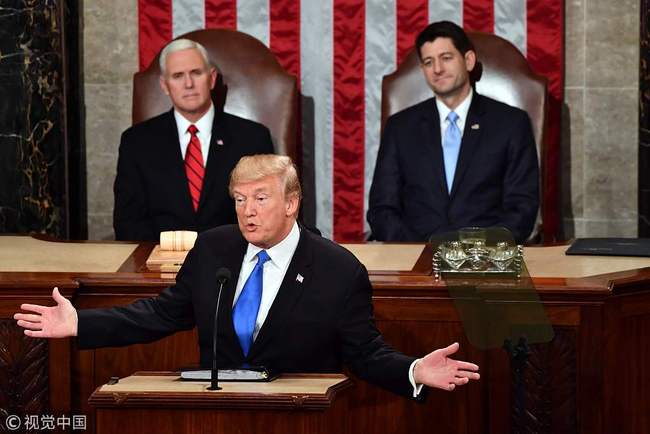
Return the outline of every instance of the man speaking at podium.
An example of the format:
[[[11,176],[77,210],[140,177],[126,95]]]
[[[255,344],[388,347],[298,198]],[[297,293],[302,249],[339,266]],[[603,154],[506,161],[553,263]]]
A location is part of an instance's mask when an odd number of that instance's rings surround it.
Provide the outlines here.
[[[242,158],[231,174],[229,189],[235,203],[238,225],[221,226],[200,234],[177,276],[175,285],[163,290],[159,296],[137,301],[127,306],[103,309],[77,310],[55,288],[52,294],[57,306],[49,307],[25,304],[20,308],[30,313],[17,313],[14,317],[28,336],[39,338],[77,336],[80,349],[150,342],[178,331],[198,328],[202,367],[211,367],[213,329],[217,292],[216,271],[224,267],[231,270],[233,279],[224,286],[218,317],[218,341],[216,356],[219,367],[237,367],[245,364],[263,366],[277,372],[338,372],[345,363],[355,375],[403,396],[418,396],[423,385],[449,390],[479,377],[477,365],[449,358],[458,348],[457,342],[418,359],[399,353],[386,344],[375,325],[371,298],[372,290],[366,269],[350,252],[332,242],[298,226],[296,220],[301,198],[301,190],[296,169],[288,156],[259,155]]]

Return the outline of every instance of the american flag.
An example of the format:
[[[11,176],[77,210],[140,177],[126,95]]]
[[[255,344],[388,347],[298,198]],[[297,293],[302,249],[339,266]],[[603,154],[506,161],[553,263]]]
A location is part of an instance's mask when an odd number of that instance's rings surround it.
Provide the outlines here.
[[[413,46],[415,36],[427,23],[444,19],[456,22],[467,30],[494,33],[512,42],[527,58],[534,71],[548,78],[550,94],[544,180],[545,201],[548,205],[544,217],[544,233],[547,238],[555,237],[558,229],[558,175],[561,102],[563,98],[564,56],[564,2],[560,0],[138,0],[139,38],[139,66],[144,70],[164,44],[173,38],[194,30],[206,28],[231,28],[253,35],[268,46],[286,70],[297,77],[303,98],[302,111],[303,133],[303,147],[313,150],[316,215],[316,224],[323,234],[340,242],[359,241],[368,230],[365,220],[367,200],[379,144],[381,84],[382,77],[394,71]]]

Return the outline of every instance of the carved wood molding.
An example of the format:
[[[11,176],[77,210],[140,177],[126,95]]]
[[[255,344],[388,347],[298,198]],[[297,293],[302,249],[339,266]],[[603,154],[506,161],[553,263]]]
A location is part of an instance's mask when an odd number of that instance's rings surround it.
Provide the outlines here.
[[[46,340],[29,338],[16,326],[14,320],[0,320],[0,432],[6,432],[5,421],[7,415],[17,415],[21,417],[28,414],[45,414],[49,408],[48,367],[48,345]]]
[[[513,386],[512,433],[577,433],[577,378],[576,333],[574,329],[556,327],[553,341],[546,344],[533,344],[520,349],[520,364],[513,360]]]

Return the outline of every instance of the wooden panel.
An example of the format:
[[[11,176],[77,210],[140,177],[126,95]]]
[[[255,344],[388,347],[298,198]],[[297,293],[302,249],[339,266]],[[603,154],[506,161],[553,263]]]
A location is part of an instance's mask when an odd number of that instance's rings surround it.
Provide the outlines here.
[[[650,374],[647,368],[650,362],[650,352],[648,342],[648,332],[650,328],[650,315],[642,315],[638,312],[646,309],[647,297],[641,297],[640,307],[636,307],[638,297],[622,296],[614,299],[607,307],[605,314],[605,337],[603,355],[605,359],[602,373],[604,381],[604,414],[613,416],[604,420],[603,432],[650,432]]]
[[[126,410],[114,409],[98,411],[97,434],[138,434],[145,433],[168,434],[204,434],[236,432],[240,434],[275,433],[309,434],[344,433],[348,432],[346,426],[349,416],[345,410],[345,402],[335,404],[335,408],[326,414],[320,412],[260,411],[229,410],[227,411],[175,409],[130,409]]]
[[[22,418],[28,414],[47,414],[49,409],[48,341],[41,339],[28,339],[12,320],[0,320],[0,373],[0,415],[16,415]],[[0,428],[4,426],[4,416],[0,422]]]

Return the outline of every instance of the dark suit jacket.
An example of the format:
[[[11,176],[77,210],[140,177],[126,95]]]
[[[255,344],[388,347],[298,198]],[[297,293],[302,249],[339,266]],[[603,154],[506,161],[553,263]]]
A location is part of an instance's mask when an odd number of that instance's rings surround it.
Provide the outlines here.
[[[232,323],[232,307],[237,280],[247,245],[236,226],[227,225],[201,233],[177,277],[175,285],[162,291],[158,297],[138,301],[125,307],[79,311],[78,341],[81,348],[125,345],[152,341],[175,332],[198,326],[201,366],[211,367],[213,325],[217,294],[216,269],[226,267],[232,271],[233,277],[224,288],[219,312],[218,357],[219,366],[233,367],[246,363],[266,366],[281,372],[337,372],[345,364],[357,375],[396,393],[411,397],[412,389],[408,379],[408,369],[414,359],[398,353],[385,344],[374,323],[371,298],[372,290],[366,269],[349,251],[303,228],[298,246],[265,322],[251,348],[248,357],[244,357]],[[304,277],[299,283],[298,274]]]
[[[263,153],[274,153],[269,130],[261,124],[221,112],[215,113],[208,159],[198,211],[193,209],[179,143],[176,123],[171,110],[156,117],[130,127],[122,134],[115,185],[114,228],[117,240],[158,240],[160,231],[175,230],[187,230],[202,231],[218,225],[236,223],[234,204],[228,193],[228,184],[230,172],[242,156]],[[219,139],[224,145],[216,144]]]
[[[375,239],[389,241],[423,241],[432,235],[459,229],[466,226],[505,226],[520,243],[531,233],[538,212],[539,190],[539,173],[536,149],[529,118],[524,111],[474,93],[465,126],[451,193],[448,192],[443,159],[439,116],[434,97],[389,117],[386,123],[379,151],[369,199],[368,221]]]

